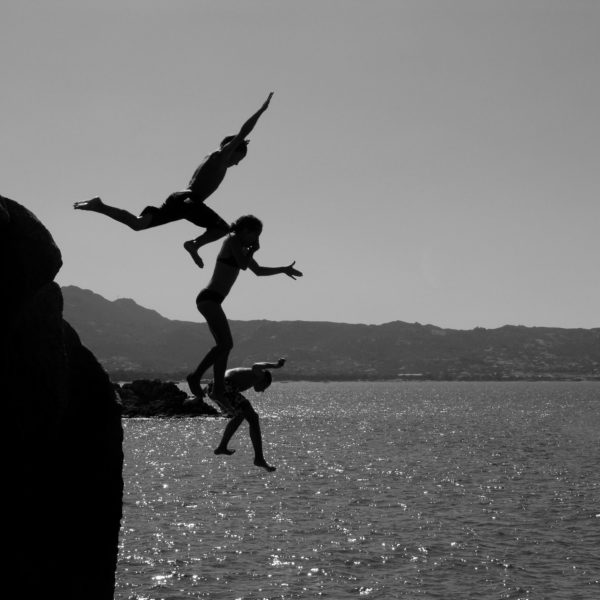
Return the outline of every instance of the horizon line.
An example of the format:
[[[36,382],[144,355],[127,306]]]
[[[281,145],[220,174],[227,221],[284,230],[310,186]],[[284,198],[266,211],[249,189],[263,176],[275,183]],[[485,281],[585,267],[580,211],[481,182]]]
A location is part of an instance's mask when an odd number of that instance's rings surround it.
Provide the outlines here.
[[[600,325],[595,327],[567,327],[544,325],[532,325],[512,324],[508,323],[495,327],[475,326],[471,328],[465,328],[445,327],[429,323],[414,322],[404,321],[400,319],[378,323],[348,322],[344,321],[296,319],[285,319],[279,320],[263,318],[247,319],[240,319],[230,318],[229,322],[249,322],[258,321],[278,323],[316,323],[373,327],[379,327],[396,323],[401,323],[407,325],[419,326],[425,328],[429,327],[444,331],[466,331],[485,330],[487,331],[501,329],[510,327],[514,328],[535,329],[555,329],[568,331],[579,330],[591,331],[600,330]],[[142,309],[154,312],[162,318],[170,321],[188,323],[199,325],[204,324],[186,319],[173,318],[165,316],[157,310],[144,306],[133,298],[127,297],[121,297],[114,300],[110,300],[98,293],[88,288],[83,288],[74,284],[60,285],[61,290],[69,287],[78,289],[98,296],[107,302],[114,303],[123,300],[130,301]]]

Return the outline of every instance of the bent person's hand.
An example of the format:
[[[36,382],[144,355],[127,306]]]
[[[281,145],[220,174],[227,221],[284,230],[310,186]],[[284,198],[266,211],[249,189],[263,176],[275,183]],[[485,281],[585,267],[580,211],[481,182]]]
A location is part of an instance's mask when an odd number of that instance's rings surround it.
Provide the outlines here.
[[[294,268],[295,262],[295,260],[292,264],[286,267],[284,272],[285,274],[293,279],[296,279],[297,277],[301,277],[303,276],[302,272],[301,272]]]

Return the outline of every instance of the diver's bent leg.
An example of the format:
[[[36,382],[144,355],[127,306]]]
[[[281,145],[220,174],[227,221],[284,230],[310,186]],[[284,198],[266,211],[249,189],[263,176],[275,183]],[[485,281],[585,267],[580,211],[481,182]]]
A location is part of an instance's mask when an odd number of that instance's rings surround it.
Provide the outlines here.
[[[192,243],[196,250],[205,245],[221,238],[228,234],[230,230],[219,228],[210,228],[209,226],[203,234],[187,243]]]
[[[199,268],[204,268],[204,263],[201,257],[198,255],[197,248],[194,243],[194,240],[184,242],[183,246],[185,250],[189,253],[192,259]]]
[[[207,244],[217,240],[227,235],[228,231],[221,228],[209,228],[201,235],[195,239],[184,242],[183,247],[190,255],[192,259],[200,268],[204,268],[204,263],[202,259],[198,254],[199,248]]]

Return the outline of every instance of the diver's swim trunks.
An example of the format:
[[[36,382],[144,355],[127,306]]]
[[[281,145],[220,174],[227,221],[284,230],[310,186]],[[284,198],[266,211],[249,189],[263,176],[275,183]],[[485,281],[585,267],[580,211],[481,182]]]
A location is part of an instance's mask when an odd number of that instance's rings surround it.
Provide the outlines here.
[[[229,226],[217,213],[207,206],[201,201],[195,201],[193,193],[189,191],[178,191],[170,195],[160,207],[147,206],[141,211],[140,216],[151,215],[152,219],[149,227],[153,227],[180,220],[185,219],[198,226],[205,228],[218,228],[229,232]]]

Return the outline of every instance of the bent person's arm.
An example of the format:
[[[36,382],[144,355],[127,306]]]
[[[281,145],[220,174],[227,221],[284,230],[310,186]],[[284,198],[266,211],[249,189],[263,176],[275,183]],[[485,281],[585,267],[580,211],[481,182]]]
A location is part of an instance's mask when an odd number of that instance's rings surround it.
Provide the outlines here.
[[[252,368],[258,370],[275,369],[283,367],[286,361],[284,358],[280,358],[276,363],[268,362],[258,362],[254,364]]]

